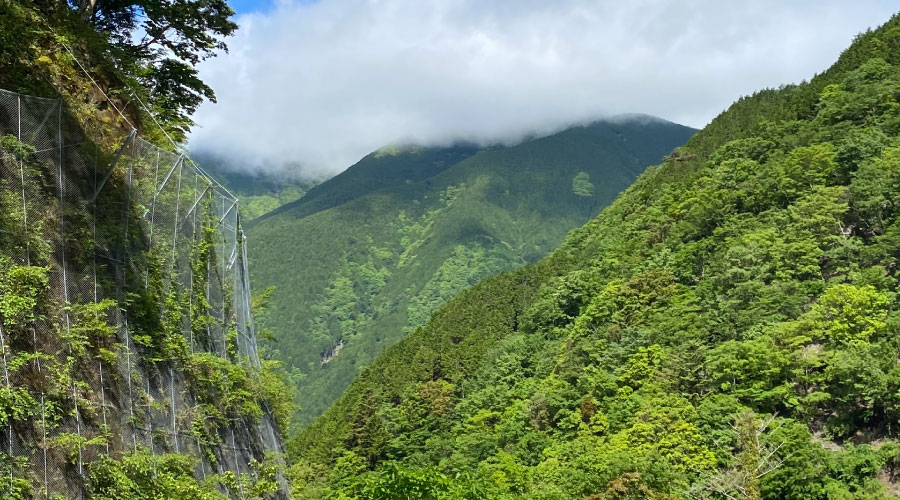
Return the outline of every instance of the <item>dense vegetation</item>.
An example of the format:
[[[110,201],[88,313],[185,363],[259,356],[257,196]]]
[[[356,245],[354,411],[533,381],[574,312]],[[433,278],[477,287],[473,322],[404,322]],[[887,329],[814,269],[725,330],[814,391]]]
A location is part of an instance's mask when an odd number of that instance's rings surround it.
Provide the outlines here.
[[[554,249],[569,230],[582,224],[606,205],[645,168],[685,141],[694,130],[645,116],[619,122],[599,122],[508,147],[477,148],[470,145],[430,148],[386,148],[370,155],[340,175],[311,189],[304,197],[258,219],[249,232],[251,267],[255,287],[276,286],[271,312],[263,322],[279,339],[272,352],[294,371],[299,388],[300,424],[306,423],[326,409],[377,354],[423,323],[447,300],[483,278],[536,261]]]
[[[210,473],[198,480],[200,461],[224,471],[219,448],[228,429],[240,422],[254,429],[265,414],[289,418],[290,390],[283,383],[274,361],[264,361],[261,371],[252,370],[236,350],[234,310],[223,311],[227,355],[217,356],[191,348],[184,332],[206,334],[214,323],[212,307],[202,292],[216,257],[213,240],[220,237],[209,206],[198,200],[200,237],[183,245],[192,273],[189,290],[169,286],[178,272],[147,247],[145,208],[132,200],[131,180],[120,162],[95,200],[87,200],[98,180],[90,166],[108,169],[133,124],[145,138],[169,145],[162,128],[141,126],[153,121],[134,102],[140,96],[172,138],[180,139],[190,124],[189,115],[201,98],[213,95],[197,78],[192,65],[222,46],[219,38],[231,32],[230,12],[223,0],[194,0],[185,2],[97,0],[73,2],[0,0],[0,87],[50,98],[60,97],[64,105],[48,104],[44,123],[27,122],[25,135],[55,141],[59,132],[66,147],[62,166],[56,165],[57,156],[17,140],[18,111],[6,94],[0,110],[0,339],[3,369],[0,391],[0,499],[59,498],[60,490],[81,497],[116,500],[222,498],[271,498],[278,493],[274,462],[254,463],[252,474]],[[153,393],[158,375],[167,369],[184,382],[177,396],[191,403],[177,418],[188,417],[189,439],[196,442],[196,452],[170,453],[166,433],[149,431],[134,448],[123,446],[123,428],[147,428],[148,414],[164,412]],[[127,313],[131,344],[125,348],[117,310]],[[70,48],[112,100],[106,100],[66,48]],[[66,172],[66,203],[60,203],[56,174]],[[24,119],[41,106],[25,102]],[[231,445],[254,447],[240,438]],[[160,194],[159,203],[168,202],[169,192]],[[62,287],[73,292],[67,304]],[[128,369],[117,370],[126,356]],[[143,41],[133,36],[138,30],[145,34]]]
[[[289,392],[274,361],[264,361],[261,371],[251,369],[236,348],[236,337],[229,333],[225,357],[192,347],[185,335],[185,326],[200,340],[217,321],[205,296],[207,271],[215,262],[216,218],[205,216],[201,235],[189,247],[194,286],[190,291],[167,286],[173,271],[153,250],[136,251],[145,241],[137,220],[144,207],[122,204],[124,172],[119,170],[93,206],[76,202],[59,212],[55,184],[48,169],[55,163],[41,161],[35,149],[6,134],[0,137],[0,284],[0,350],[4,383],[0,389],[0,423],[4,445],[0,454],[0,497],[20,499],[49,495],[36,470],[87,471],[67,484],[74,493],[80,483],[93,497],[123,500],[158,498],[196,498],[202,490],[207,498],[236,498],[242,490],[258,491],[256,498],[270,498],[278,491],[274,463],[257,464],[254,474],[208,474],[202,485],[194,475],[200,459],[214,466],[221,464],[219,449],[234,422],[246,422],[255,427],[267,412],[284,421],[291,416]],[[165,369],[176,369],[183,378],[185,396],[191,398],[189,436],[197,445],[196,454],[158,454],[171,447],[165,432],[149,436],[149,446],[156,449],[155,457],[141,443],[133,452],[125,447],[119,417],[140,429],[150,417],[134,409],[134,400],[155,402],[153,378]],[[96,287],[96,297],[84,296],[64,302],[60,286],[61,269],[68,269],[66,276],[83,281],[97,261],[122,249],[107,244],[120,241],[135,244],[127,253],[130,266],[123,273],[123,294],[116,293],[112,269],[100,265],[89,284]],[[128,314],[131,346],[126,348],[115,319],[117,307]],[[7,440],[14,436],[30,450],[46,447],[49,457],[39,466],[37,457]],[[234,312],[226,313],[224,330],[235,330]],[[115,367],[128,362],[127,384]],[[118,238],[125,219],[130,219],[126,238]],[[83,464],[82,455],[101,455],[99,460]],[[53,223],[65,214],[68,229]],[[72,241],[92,233],[73,249]],[[128,296],[124,303],[112,299],[117,296]],[[143,379],[147,385],[133,384],[132,380]],[[104,161],[108,156],[82,159]],[[85,180],[69,177],[75,183]]]
[[[107,133],[100,142],[122,140],[132,126],[137,127],[143,137],[155,143],[168,145],[170,138],[182,143],[193,123],[190,117],[203,100],[215,100],[215,93],[198,76],[197,63],[227,49],[225,41],[238,27],[229,19],[234,13],[225,0],[87,0],[69,1],[47,0],[2,0],[0,4],[0,88],[40,96],[64,96],[71,111],[87,129],[102,127]],[[86,67],[109,98],[104,97],[79,67],[77,61]],[[128,116],[129,124],[120,118],[118,110]]]
[[[100,81],[121,110],[131,104],[133,113],[140,114],[135,100],[140,99],[151,108],[154,116],[176,140],[182,141],[193,123],[190,116],[204,100],[215,100],[215,93],[199,78],[196,66],[200,61],[215,56],[218,50],[228,50],[225,41],[238,27],[230,18],[234,13],[225,0],[82,0],[74,1],[40,0],[28,1],[6,0],[0,3],[0,12],[4,29],[0,33],[0,82],[4,87],[28,92],[37,87],[45,91],[70,92],[72,97],[86,97],[85,101],[100,104],[101,100],[92,95],[95,91],[73,66],[69,49],[101,75]]]
[[[361,374],[336,405],[292,442],[294,487],[302,498],[388,498],[414,487],[421,498],[652,499],[687,498],[875,499],[898,493],[900,410],[900,303],[898,299],[900,233],[900,16],[875,31],[862,34],[831,69],[804,84],[763,91],[738,101],[657,167],[652,168],[598,217],[569,236],[559,250],[537,264],[484,281],[443,306],[426,325],[383,354]]]

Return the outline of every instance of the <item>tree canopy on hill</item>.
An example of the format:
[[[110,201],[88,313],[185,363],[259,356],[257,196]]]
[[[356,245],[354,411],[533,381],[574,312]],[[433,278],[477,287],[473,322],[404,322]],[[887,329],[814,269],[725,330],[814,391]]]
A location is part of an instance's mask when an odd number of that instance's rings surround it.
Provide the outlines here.
[[[379,357],[346,392],[342,399],[292,443],[294,487],[305,498],[377,498],[369,491],[388,491],[411,478],[433,498],[619,499],[623,498],[858,499],[890,498],[898,492],[900,409],[900,288],[900,209],[896,196],[900,185],[900,16],[875,31],[861,35],[832,68],[808,83],[760,92],[737,102],[658,167],[649,170],[597,218],[572,234],[554,255],[525,269],[484,281],[442,307],[423,328]],[[455,477],[452,490],[442,486]]]
[[[549,254],[570,231],[593,217],[644,170],[695,133],[691,128],[657,119],[593,123],[515,145],[480,148],[464,144],[447,147],[383,149],[370,155],[338,176],[312,188],[305,196],[262,217],[249,230],[251,271],[255,287],[277,286],[270,313],[261,323],[272,330],[279,342],[270,345],[272,353],[294,370],[299,388],[299,424],[307,423],[327,409],[374,356],[423,324],[447,300],[486,277],[533,262]]]
[[[137,96],[147,104],[165,129],[180,142],[193,124],[190,116],[205,99],[215,101],[214,91],[199,78],[196,64],[228,48],[224,40],[238,28],[230,18],[234,13],[225,0],[78,0],[74,1],[40,0],[30,1],[12,0],[0,4],[0,28],[0,68],[7,74],[0,81],[26,91],[50,81],[53,91],[78,97],[94,92],[68,53],[63,53],[62,44],[66,44],[113,98],[122,109]],[[66,88],[74,73],[74,80],[84,85]],[[125,109],[135,117],[141,112]]]

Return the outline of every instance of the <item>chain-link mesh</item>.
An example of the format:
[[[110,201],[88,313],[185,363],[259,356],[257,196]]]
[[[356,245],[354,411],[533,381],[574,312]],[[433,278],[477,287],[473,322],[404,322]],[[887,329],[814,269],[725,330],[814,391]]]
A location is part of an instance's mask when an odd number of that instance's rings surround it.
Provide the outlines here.
[[[251,312],[246,247],[235,198],[186,157],[154,146],[131,133],[118,151],[103,153],[68,121],[61,101],[0,92],[0,264],[48,268],[48,296],[24,308],[18,321],[0,316],[0,389],[28,412],[27,418],[13,413],[0,422],[0,473],[9,475],[10,489],[18,478],[29,481],[33,498],[85,498],[89,465],[104,456],[118,458],[143,448],[155,454],[177,452],[197,457],[197,477],[229,471],[239,475],[250,472],[250,460],[262,460],[267,452],[281,453],[275,422],[265,403],[262,419],[233,418],[211,438],[197,432],[206,417],[182,365],[164,356],[167,347],[152,345],[151,330],[179,333],[190,353],[205,353],[232,361],[252,372],[261,369]]]

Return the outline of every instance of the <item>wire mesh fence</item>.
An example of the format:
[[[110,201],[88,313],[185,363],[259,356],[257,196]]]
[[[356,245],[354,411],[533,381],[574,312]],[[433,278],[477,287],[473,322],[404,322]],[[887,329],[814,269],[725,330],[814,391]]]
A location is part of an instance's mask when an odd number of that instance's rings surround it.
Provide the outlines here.
[[[202,432],[209,416],[180,363],[165,355],[172,346],[156,345],[161,331],[183,340],[187,351],[233,362],[252,373],[261,369],[252,319],[246,249],[236,199],[187,157],[149,144],[132,132],[116,152],[102,152],[67,120],[63,102],[0,91],[0,270],[5,264],[40,269],[34,276],[7,277],[6,285],[45,290],[46,297],[0,307],[0,474],[9,476],[9,486],[26,480],[33,498],[85,498],[89,465],[106,456],[116,458],[142,449],[154,454],[177,452],[195,456],[197,478],[229,471],[238,476],[252,472],[250,462],[281,451],[276,424],[267,410],[261,418],[231,418],[226,425]],[[46,287],[25,287],[42,276],[46,276]]]

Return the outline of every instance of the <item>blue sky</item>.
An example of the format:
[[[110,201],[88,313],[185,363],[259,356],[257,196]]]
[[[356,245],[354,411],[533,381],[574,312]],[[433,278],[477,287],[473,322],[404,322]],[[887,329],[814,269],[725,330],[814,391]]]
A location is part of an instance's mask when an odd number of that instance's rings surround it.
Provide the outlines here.
[[[266,12],[270,10],[274,4],[274,0],[229,0],[228,3],[238,15],[245,14],[251,12]]]
[[[228,0],[229,4],[238,16],[243,14],[254,13],[266,14],[275,9],[279,1],[286,5],[307,5],[315,3],[321,0]]]

